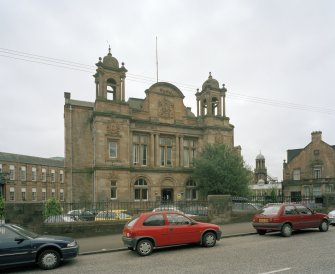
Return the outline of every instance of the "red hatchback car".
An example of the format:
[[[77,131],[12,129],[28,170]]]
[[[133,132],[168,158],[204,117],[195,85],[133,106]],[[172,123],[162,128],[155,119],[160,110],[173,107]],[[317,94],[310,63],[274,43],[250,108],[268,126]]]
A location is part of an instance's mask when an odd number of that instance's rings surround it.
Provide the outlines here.
[[[140,214],[138,217],[126,224],[123,230],[123,243],[131,250],[135,250],[139,255],[144,256],[150,255],[154,248],[169,246],[195,243],[199,243],[206,247],[213,247],[221,237],[221,232],[220,227],[214,224],[197,222],[182,214],[177,212],[165,211],[160,212],[149,212]]]
[[[311,228],[319,228],[320,232],[325,232],[328,230],[329,226],[328,216],[325,214],[315,212],[303,205],[299,204],[269,204],[263,208],[261,213],[257,214],[253,217],[253,227],[257,230],[258,234],[263,235],[268,232],[277,231],[281,232],[282,236],[287,237],[291,236],[293,230],[297,230]]]

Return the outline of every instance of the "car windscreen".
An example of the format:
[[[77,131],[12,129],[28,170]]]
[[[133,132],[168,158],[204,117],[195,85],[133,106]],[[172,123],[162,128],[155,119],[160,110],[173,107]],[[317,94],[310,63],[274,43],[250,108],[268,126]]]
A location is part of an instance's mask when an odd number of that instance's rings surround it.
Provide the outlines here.
[[[280,209],[280,205],[276,206],[268,206],[263,208],[261,213],[259,214],[266,215],[277,215]]]

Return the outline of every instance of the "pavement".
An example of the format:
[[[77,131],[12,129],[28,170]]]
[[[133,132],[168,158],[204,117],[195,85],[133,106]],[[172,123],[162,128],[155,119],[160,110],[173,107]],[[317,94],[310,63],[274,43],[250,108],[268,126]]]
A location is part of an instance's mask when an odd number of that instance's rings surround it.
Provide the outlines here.
[[[101,253],[110,252],[114,252],[126,250],[128,249],[124,247],[122,240],[122,233],[118,234],[112,234],[103,236],[99,236],[82,238],[78,238],[76,239],[79,244],[80,248],[79,255],[87,255]],[[255,234],[257,233],[250,222],[244,222],[242,223],[238,223],[226,224],[219,226],[221,227],[222,235],[221,239],[231,237],[245,236]]]

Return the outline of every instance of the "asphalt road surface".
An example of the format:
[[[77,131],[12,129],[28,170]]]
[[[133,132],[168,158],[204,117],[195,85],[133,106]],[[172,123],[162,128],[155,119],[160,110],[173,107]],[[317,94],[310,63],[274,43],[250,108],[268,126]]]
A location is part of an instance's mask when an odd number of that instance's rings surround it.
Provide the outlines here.
[[[63,264],[58,268],[47,272],[48,274],[57,273],[119,273],[132,274],[136,273],[157,274],[190,273],[194,274],[201,273],[239,273],[262,274],[281,273],[285,274],[310,273],[319,273],[326,274],[335,273],[334,249],[335,245],[335,227],[330,227],[329,231],[325,233],[314,230],[303,231],[294,233],[291,237],[287,238],[282,237],[277,233],[268,234],[264,236],[254,235],[223,239],[213,248],[205,248],[197,246],[187,246],[156,250],[149,257],[140,257],[135,252],[127,251],[81,256],[72,261]],[[37,267],[26,267],[18,269],[12,269],[2,273],[47,273]]]

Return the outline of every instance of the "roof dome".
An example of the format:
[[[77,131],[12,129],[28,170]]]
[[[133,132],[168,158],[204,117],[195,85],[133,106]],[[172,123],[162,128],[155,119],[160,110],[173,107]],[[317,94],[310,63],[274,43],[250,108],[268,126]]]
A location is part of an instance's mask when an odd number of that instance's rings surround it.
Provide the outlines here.
[[[105,68],[118,69],[119,69],[119,64],[118,60],[114,57],[112,56],[110,46],[109,48],[109,52],[103,59],[103,65]]]
[[[261,154],[257,155],[256,160],[265,160],[265,157],[260,153]]]
[[[220,87],[219,88],[219,83],[216,79],[212,78],[211,72],[210,71],[208,79],[204,82],[202,86],[202,90],[205,90],[207,86],[208,87],[214,89],[219,89]]]

